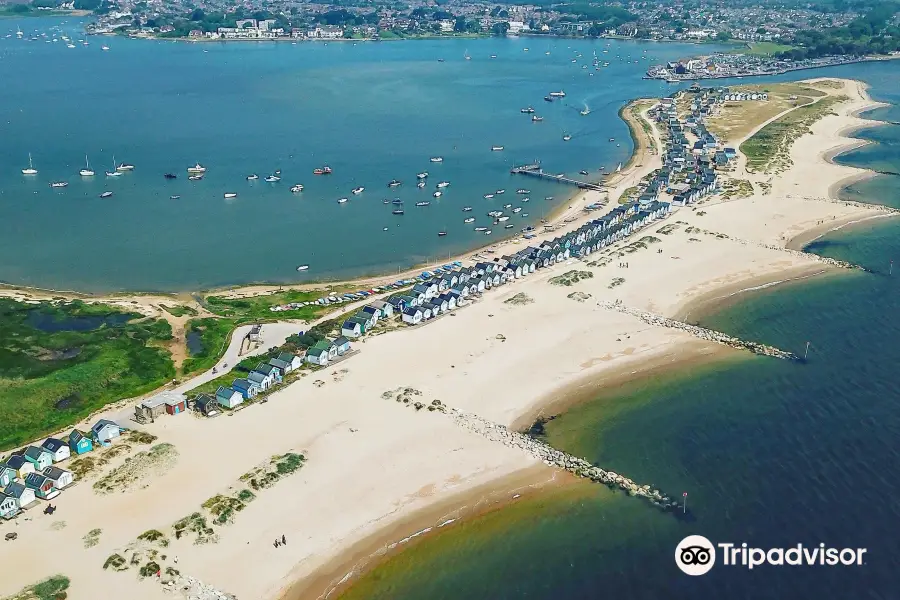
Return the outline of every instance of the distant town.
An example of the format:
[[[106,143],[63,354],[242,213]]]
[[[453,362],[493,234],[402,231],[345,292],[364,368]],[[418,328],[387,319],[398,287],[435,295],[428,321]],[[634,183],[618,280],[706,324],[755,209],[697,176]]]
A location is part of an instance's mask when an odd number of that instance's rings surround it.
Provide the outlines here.
[[[335,4],[288,0],[228,2],[219,0],[76,0],[34,0],[29,4],[6,4],[6,14],[36,14],[65,11],[93,15],[95,19],[87,27],[89,33],[126,35],[134,37],[185,39],[196,41],[261,40],[385,40],[430,37],[526,36],[639,39],[659,41],[708,42],[734,45],[733,51],[651,68],[646,76],[671,81],[761,75],[858,61],[866,57],[895,55],[900,49],[900,4],[870,0],[788,3],[771,0],[715,2],[702,0],[647,2],[547,4],[497,4],[459,0],[396,2],[345,0]]]

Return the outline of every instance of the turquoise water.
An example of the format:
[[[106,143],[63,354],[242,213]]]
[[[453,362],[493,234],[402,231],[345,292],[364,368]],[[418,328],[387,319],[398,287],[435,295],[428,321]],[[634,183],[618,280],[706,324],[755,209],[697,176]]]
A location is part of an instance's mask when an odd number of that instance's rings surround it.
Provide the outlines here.
[[[900,510],[895,500],[900,490],[900,395],[894,366],[900,358],[900,274],[888,276],[889,258],[900,256],[900,223],[883,222],[829,235],[815,251],[869,266],[875,273],[855,273],[784,286],[746,297],[742,302],[700,320],[705,325],[802,353],[807,340],[811,342],[810,361],[804,365],[751,356],[630,383],[574,408],[546,426],[550,443],[643,482],[651,482],[672,493],[688,492],[689,517],[680,519],[651,510],[642,503],[588,484],[501,510],[421,542],[372,572],[347,594],[346,598],[403,600],[484,598],[579,599],[611,596],[640,599],[748,599],[897,598],[895,565],[900,542],[893,532],[900,521]],[[869,548],[864,567],[769,567],[752,570],[716,567],[704,577],[687,577],[678,570],[673,559],[675,545],[688,534],[763,548],[803,544]],[[879,136],[880,144],[841,159],[865,167],[864,158],[899,171],[897,125],[864,134]],[[859,67],[878,99],[895,99],[898,64]]]
[[[487,224],[486,212],[513,201],[517,187],[533,191],[513,231],[534,223],[571,194],[572,188],[509,175],[511,165],[541,159],[549,170],[575,173],[586,168],[598,179],[600,165],[611,169],[628,158],[633,148],[626,125],[616,116],[619,108],[636,95],[657,96],[670,90],[664,83],[639,79],[649,63],[694,54],[697,46],[627,42],[599,42],[568,40],[491,39],[381,43],[182,43],[91,37],[89,47],[78,44],[79,21],[48,19],[0,21],[0,113],[0,201],[5,213],[0,228],[0,281],[77,290],[183,290],[254,281],[286,282],[388,271],[476,247],[503,235],[503,228],[488,238],[471,228]],[[47,34],[57,24],[77,41],[71,50],[62,42],[28,41],[34,31]],[[112,166],[113,158],[136,165],[134,172],[110,181],[102,173]],[[187,182],[186,168],[199,161],[209,169],[203,182]],[[282,169],[281,183],[246,182],[249,173],[262,176]],[[98,175],[86,182],[77,175],[87,153]],[[406,215],[397,218],[382,198],[405,199]],[[566,100],[548,105],[542,97],[559,88],[567,92]],[[531,104],[546,120],[534,124],[519,109]],[[582,69],[596,51],[611,67]],[[427,190],[416,190],[415,175],[423,170],[431,173]],[[463,205],[473,205],[477,223],[464,225]],[[441,179],[452,183],[439,200],[430,195]],[[311,171],[326,163],[335,169],[331,177],[313,176]],[[31,152],[39,175],[21,176]],[[20,27],[28,34],[24,40],[2,37]],[[48,183],[67,179],[69,188],[53,191]],[[295,182],[306,186],[301,195],[288,192]],[[498,189],[508,190],[491,201],[482,196]],[[405,184],[391,191],[386,184],[395,177]],[[301,262],[312,266],[305,274],[295,272]],[[358,185],[367,188],[359,197],[349,193]],[[587,104],[593,112],[585,118],[578,113]],[[435,155],[444,156],[443,165],[428,162]],[[179,175],[177,181],[164,180],[166,171]],[[414,207],[419,199],[433,202],[429,207]],[[113,198],[99,199],[104,190],[114,191]],[[504,152],[491,152],[492,145],[504,145]]]

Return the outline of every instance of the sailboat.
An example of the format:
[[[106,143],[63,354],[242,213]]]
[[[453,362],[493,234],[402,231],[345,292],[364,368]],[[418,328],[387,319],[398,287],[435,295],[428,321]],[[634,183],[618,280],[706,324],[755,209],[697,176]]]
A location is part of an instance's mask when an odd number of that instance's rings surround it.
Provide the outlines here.
[[[85,156],[86,162],[86,167],[78,172],[83,177],[87,177],[94,176],[95,172],[90,167],[88,156]]]
[[[468,54],[468,53],[467,49],[464,54],[464,57],[466,61],[471,60],[471,58]]]
[[[589,115],[591,111],[590,110],[587,104],[585,102],[584,109],[580,111],[580,116],[585,116]]]
[[[105,173],[107,177],[118,177],[122,175],[122,172],[118,171],[116,167],[117,167],[115,157],[113,154],[113,170],[111,171],[106,171]]]
[[[32,157],[30,153],[29,154],[29,167],[26,169],[22,169],[22,174],[25,175],[35,175],[39,172],[33,167]]]
[[[622,168],[622,163],[620,162],[617,167],[615,172],[620,172]]]

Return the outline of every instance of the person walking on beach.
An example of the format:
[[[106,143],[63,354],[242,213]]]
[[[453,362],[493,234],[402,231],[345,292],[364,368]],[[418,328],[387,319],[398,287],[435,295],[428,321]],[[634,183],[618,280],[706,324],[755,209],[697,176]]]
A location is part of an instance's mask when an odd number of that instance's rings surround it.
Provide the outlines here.
[[[286,545],[286,538],[284,534],[283,533],[281,540],[282,545]]]

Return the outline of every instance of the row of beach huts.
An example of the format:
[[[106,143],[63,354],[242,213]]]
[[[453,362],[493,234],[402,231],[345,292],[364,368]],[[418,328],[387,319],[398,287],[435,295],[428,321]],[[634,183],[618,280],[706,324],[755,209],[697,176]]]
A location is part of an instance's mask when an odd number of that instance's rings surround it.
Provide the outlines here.
[[[71,471],[64,468],[69,458],[93,451],[95,445],[106,446],[121,435],[121,427],[114,422],[106,419],[99,419],[87,433],[74,428],[65,439],[49,437],[40,445],[30,445],[23,449],[15,452],[0,463],[0,518],[12,519],[23,510],[30,508],[42,500],[50,500],[59,495],[60,491],[73,484],[75,477]]]

